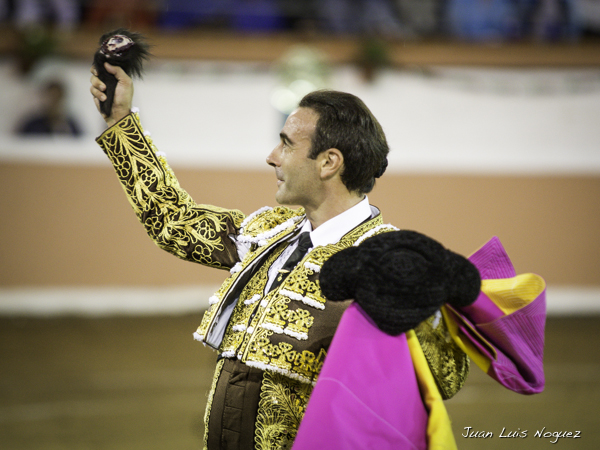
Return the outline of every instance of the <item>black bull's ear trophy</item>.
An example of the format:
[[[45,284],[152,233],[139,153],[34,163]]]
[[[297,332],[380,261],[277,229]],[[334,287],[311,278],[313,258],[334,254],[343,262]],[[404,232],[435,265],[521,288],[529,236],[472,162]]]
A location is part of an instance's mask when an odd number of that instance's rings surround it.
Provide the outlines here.
[[[360,246],[345,249],[333,255],[322,267],[319,281],[323,293],[328,300],[337,301],[353,298],[381,330],[390,335],[397,335],[413,328],[432,315],[445,303],[458,307],[464,307],[474,302],[479,294],[481,283],[480,275],[476,267],[467,259],[445,248],[438,242],[425,235],[409,230],[401,230],[380,234],[365,240]]]
[[[105,94],[107,99],[100,103],[100,112],[106,116],[110,116],[114,99],[115,91],[117,83],[117,79],[105,69],[104,64],[105,62],[122,68],[128,76],[140,78],[143,72],[143,62],[150,58],[149,46],[142,35],[122,28],[105,34],[101,37],[99,42],[100,46],[94,55],[93,64],[98,74],[98,77],[106,86]]]

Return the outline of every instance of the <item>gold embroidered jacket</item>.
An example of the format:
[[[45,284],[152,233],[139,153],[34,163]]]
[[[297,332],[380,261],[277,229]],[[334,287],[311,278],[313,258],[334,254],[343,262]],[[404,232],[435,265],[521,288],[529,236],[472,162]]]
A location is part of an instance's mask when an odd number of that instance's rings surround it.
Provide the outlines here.
[[[241,262],[232,269],[232,275],[212,298],[210,306],[196,334],[196,338],[219,350],[224,357],[236,357],[248,365],[280,373],[305,382],[314,382],[321,368],[326,352],[347,302],[326,302],[321,293],[318,278],[321,266],[333,254],[352,245],[365,236],[387,231],[393,227],[383,225],[380,213],[347,233],[338,243],[314,247],[292,271],[282,284],[269,293],[264,294],[269,267],[287,246],[290,239],[296,236],[304,216],[303,211],[280,207],[262,210],[244,220],[237,239],[250,245],[250,249]],[[227,306],[235,303],[231,315],[226,314]],[[227,327],[218,327],[219,321],[227,321]]]
[[[210,266],[230,270],[231,275],[209,301],[209,307],[194,337],[217,350],[222,356],[236,358],[251,366],[280,373],[306,383],[315,383],[337,325],[349,302],[327,302],[321,294],[318,277],[321,266],[333,254],[370,236],[396,228],[383,224],[380,213],[348,233],[337,243],[313,248],[278,288],[264,295],[268,269],[295,236],[305,212],[282,207],[264,208],[246,217],[239,211],[198,204],[182,189],[166,161],[143,130],[136,114],[130,114],[106,131],[97,140],[113,164],[131,205],[149,235],[158,246],[180,258]],[[449,397],[462,386],[468,370],[468,361],[463,352],[448,346],[442,327],[432,327],[431,319],[416,330],[428,361],[445,397]],[[232,235],[249,247],[241,262]]]

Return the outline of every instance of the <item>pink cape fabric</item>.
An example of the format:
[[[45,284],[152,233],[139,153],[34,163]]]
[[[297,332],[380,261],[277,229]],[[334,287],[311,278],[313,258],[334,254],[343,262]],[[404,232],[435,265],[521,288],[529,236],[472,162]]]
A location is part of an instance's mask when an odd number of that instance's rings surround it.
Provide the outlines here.
[[[312,395],[305,415],[294,443],[293,450],[335,449],[420,450],[427,449],[426,433],[428,414],[421,398],[405,334],[390,336],[379,330],[357,304],[353,303],[345,312],[330,347],[327,358]]]

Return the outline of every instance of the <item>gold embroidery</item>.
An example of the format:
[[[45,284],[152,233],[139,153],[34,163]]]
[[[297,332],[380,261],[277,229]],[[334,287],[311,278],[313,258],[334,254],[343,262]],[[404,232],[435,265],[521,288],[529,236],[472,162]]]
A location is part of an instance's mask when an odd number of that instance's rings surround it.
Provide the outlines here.
[[[298,217],[304,215],[304,208],[300,208],[295,210],[280,206],[264,212],[253,218],[249,223],[245,225],[244,234],[246,235],[255,237],[263,233],[271,231],[277,226],[294,217]]]
[[[217,382],[220,376],[225,360],[221,358],[217,363],[212,382],[207,398],[207,401],[204,418],[204,429],[203,450],[207,450],[208,444],[208,434],[209,428],[208,424],[214,396],[216,388]]]
[[[305,258],[291,273],[285,281],[283,289],[305,297],[311,305],[320,309],[324,308],[325,300],[322,296],[317,276],[313,268],[305,266],[303,262],[307,262],[314,266],[320,267],[334,254],[353,245],[357,240],[367,232],[380,225],[382,221],[381,216],[377,217],[359,226],[355,229],[348,233],[337,243],[318,247],[312,250]],[[383,228],[373,235],[391,231],[391,229]]]
[[[374,218],[366,222],[355,228],[345,235],[340,242],[346,247],[352,245],[361,237],[366,233],[371,230],[380,225],[383,225],[383,220],[381,215],[379,215]],[[388,232],[393,230],[387,228],[383,228],[377,232],[372,235],[380,234],[382,232]]]
[[[432,316],[417,326],[414,330],[421,346],[430,368],[442,395],[442,399],[448,399],[455,395],[463,386],[468,375],[470,365],[468,357],[455,343],[451,338],[444,320],[440,320],[435,328],[434,325],[435,316]]]
[[[245,334],[245,330],[249,323],[252,315],[260,306],[260,299],[248,304],[244,303],[254,298],[254,296],[262,296],[268,277],[268,271],[271,265],[286,248],[283,244],[281,248],[277,249],[269,256],[264,264],[259,269],[245,286],[235,307],[222,343],[220,347],[220,352],[228,352],[232,351],[236,352],[241,345]],[[239,331],[234,331],[234,327],[244,327],[236,329]]]
[[[287,302],[288,304],[290,300],[286,298],[278,298],[276,302],[271,305],[264,320],[264,321],[275,325],[282,328],[286,325],[286,321],[289,312]]]
[[[200,325],[197,330],[197,333],[202,336],[206,336],[210,322],[213,316],[216,312],[218,308],[218,303],[210,304],[208,310],[204,314]],[[218,299],[224,298],[223,297],[235,279],[233,276],[229,276],[223,283],[219,289],[213,296]]]
[[[262,321],[265,324],[269,324],[274,325],[279,333],[283,333],[301,340],[308,339],[308,332],[314,321],[314,318],[309,311],[299,308],[294,310],[289,310],[290,299],[279,295],[275,300],[268,304],[268,308]]]
[[[289,377],[295,378],[306,383],[313,383],[321,369],[327,352],[321,348],[318,357],[313,352],[306,350],[299,352],[294,349],[292,345],[286,342],[272,343],[270,338],[273,334],[272,331],[261,328],[253,333],[246,346],[247,352],[244,356],[243,360],[257,363],[265,370],[272,370],[284,374]]]
[[[209,306],[208,310],[204,313],[200,326],[197,328],[196,332],[201,336],[205,336],[206,334],[210,319],[217,307],[217,303]]]
[[[245,305],[242,301],[262,294],[267,278],[268,269],[274,260],[269,258],[254,276],[242,294],[230,321],[230,328],[220,349],[228,354],[236,354],[242,361],[254,366],[284,374],[289,377],[311,383],[315,381],[321,369],[326,352],[323,348],[312,348],[313,343],[319,340],[319,336],[310,337],[310,330],[315,321],[314,314],[320,314],[325,306],[325,300],[322,296],[318,282],[318,270],[329,257],[342,249],[350,246],[362,235],[380,224],[382,218],[378,217],[358,227],[345,236],[336,244],[315,248],[304,259],[290,274],[279,288],[263,297],[258,305]],[[255,232],[264,232],[269,228],[252,224],[257,221],[266,221],[272,226],[281,222],[281,207],[274,222],[268,218],[270,211],[259,214],[246,225]],[[292,232],[297,227],[291,226],[287,233]],[[266,251],[268,245],[255,251]],[[317,356],[314,351],[320,352]]]
[[[236,252],[235,246],[226,236],[236,232],[245,217],[240,211],[196,204],[187,192],[183,190],[163,157],[158,158],[155,154],[156,148],[150,139],[145,137],[137,115],[131,114],[106,131],[98,140],[112,162],[124,190],[133,209],[149,235],[158,246],[180,258],[219,268],[230,268],[235,264]]]
[[[312,390],[312,386],[289,378],[280,374],[264,371],[256,422],[255,441],[257,450],[286,450],[291,448],[301,420],[305,412],[307,403]]]
[[[249,342],[249,351],[253,357],[247,359],[267,365],[270,361],[270,357],[273,353],[272,350],[273,346],[270,342],[269,338],[274,332],[264,329],[256,329],[254,332]]]
[[[297,355],[294,361],[295,365],[295,370],[299,373],[310,379],[316,374],[320,373],[322,367],[326,356],[326,351],[321,348],[318,356],[315,356],[313,352],[307,351],[303,351]]]
[[[217,293],[217,297],[222,300],[229,294],[229,290],[236,280],[245,270],[250,265],[265,252],[270,252],[273,248],[267,243],[267,245],[262,245],[252,244],[250,249],[240,264],[240,269],[230,277],[226,281]],[[254,295],[262,295],[268,275],[268,269],[279,254],[283,251],[287,244],[284,243],[267,257],[267,261],[260,265],[258,279],[256,274],[251,278],[256,281],[243,296],[242,300],[250,299]],[[218,308],[215,308],[204,315],[202,323],[197,332],[203,336],[207,334]],[[270,239],[270,241],[283,241],[286,236],[294,232],[295,228],[295,223],[291,222],[289,226],[284,228]],[[277,210],[287,210],[287,214],[280,213],[277,220],[273,221],[277,223],[285,218],[290,218],[297,217],[300,210],[288,210],[285,208],[280,208]],[[228,347],[236,346],[235,341],[240,339],[245,340],[245,337],[241,337],[239,332],[236,332],[237,336],[226,343]],[[249,222],[250,226],[259,218],[266,220],[263,216],[269,212],[265,212],[253,218]],[[241,323],[234,319],[232,324],[237,325]],[[221,351],[223,351],[223,345],[221,345]],[[245,237],[245,234],[239,238]],[[265,272],[261,272],[264,268]],[[228,351],[233,350],[229,348]]]
[[[243,289],[228,325],[228,329],[219,350],[228,356],[236,357],[249,365],[281,373],[288,377],[308,383],[314,382],[320,372],[326,353],[325,349],[315,345],[323,336],[309,334],[317,316],[325,307],[325,300],[321,294],[318,281],[319,269],[329,257],[339,251],[352,245],[363,235],[381,225],[382,219],[378,216],[345,235],[338,243],[313,249],[290,274],[281,286],[270,293],[263,295],[268,276],[268,269],[288,244],[284,243],[273,251],[268,241],[281,238],[297,229],[296,225],[290,222],[290,226],[268,238],[266,244],[254,244],[241,264],[242,269],[232,276],[217,293],[217,298],[225,298],[237,276],[262,253],[267,251],[271,253]],[[247,229],[254,234],[264,233],[268,237],[270,228],[278,226],[298,213],[284,208],[277,208],[259,213],[244,225],[244,237]],[[208,327],[215,314],[207,314],[202,321]],[[380,228],[375,234],[392,231],[388,228]],[[216,306],[209,313],[216,311]]]
[[[266,353],[271,357],[271,365],[277,368],[288,371],[292,366],[291,362],[295,359],[296,352],[293,350],[293,346],[291,344],[284,342],[280,342],[278,345],[268,344]]]
[[[306,310],[299,308],[295,310],[289,311],[288,310],[287,319],[290,322],[286,329],[294,333],[303,334],[307,334],[309,329],[312,325],[314,321],[313,316]]]
[[[290,290],[301,294],[315,296],[320,293],[318,285],[309,279],[309,271],[313,272],[301,263],[291,273],[286,280],[286,290]]]
[[[249,216],[248,223],[244,223],[243,233],[239,236],[241,240],[249,236],[259,240],[251,244],[250,249],[241,263],[240,268],[233,276],[229,277],[215,295],[219,299],[225,298],[239,275],[254,261],[264,253],[272,250],[270,242],[281,240],[297,229],[297,219],[303,217],[303,209],[293,210],[283,207],[277,207]],[[317,272],[301,263],[275,292],[266,295],[262,300],[270,304],[282,290],[292,292],[291,301],[301,298],[304,303],[313,308],[324,309],[325,299],[321,297]],[[380,215],[345,235],[338,244],[315,248],[304,260],[320,268],[325,260],[338,251],[351,245],[362,235],[382,223]],[[248,331],[246,319],[250,317],[249,310],[240,305],[240,309],[235,310],[230,321],[232,333],[226,333],[225,340],[220,347],[221,351],[245,353],[249,339],[248,333],[240,331],[244,328]],[[260,274],[255,274],[250,282],[254,285],[241,295],[240,301],[251,299],[255,295],[262,295],[266,282],[267,272],[262,272],[259,267]],[[205,315],[197,332],[201,336],[206,336],[219,307],[211,307]],[[306,323],[298,325],[302,330],[295,330],[296,324],[283,330],[286,335],[302,340],[309,338],[305,334],[310,325]],[[257,317],[268,318],[264,314],[264,307],[259,304],[258,308],[254,307],[251,311],[256,316],[250,327],[255,329],[261,325]],[[285,223],[290,224],[272,235],[273,230]],[[270,267],[272,259],[261,265]],[[260,237],[261,233],[265,235],[264,239]]]

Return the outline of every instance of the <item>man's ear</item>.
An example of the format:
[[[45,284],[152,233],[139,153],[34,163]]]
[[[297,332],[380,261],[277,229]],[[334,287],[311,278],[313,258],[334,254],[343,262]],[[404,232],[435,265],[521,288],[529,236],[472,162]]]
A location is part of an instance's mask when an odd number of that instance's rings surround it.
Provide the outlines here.
[[[330,148],[320,153],[317,157],[318,166],[320,170],[321,178],[325,180],[333,177],[337,174],[341,175],[343,169],[344,163],[344,158],[342,152],[336,148]]]

